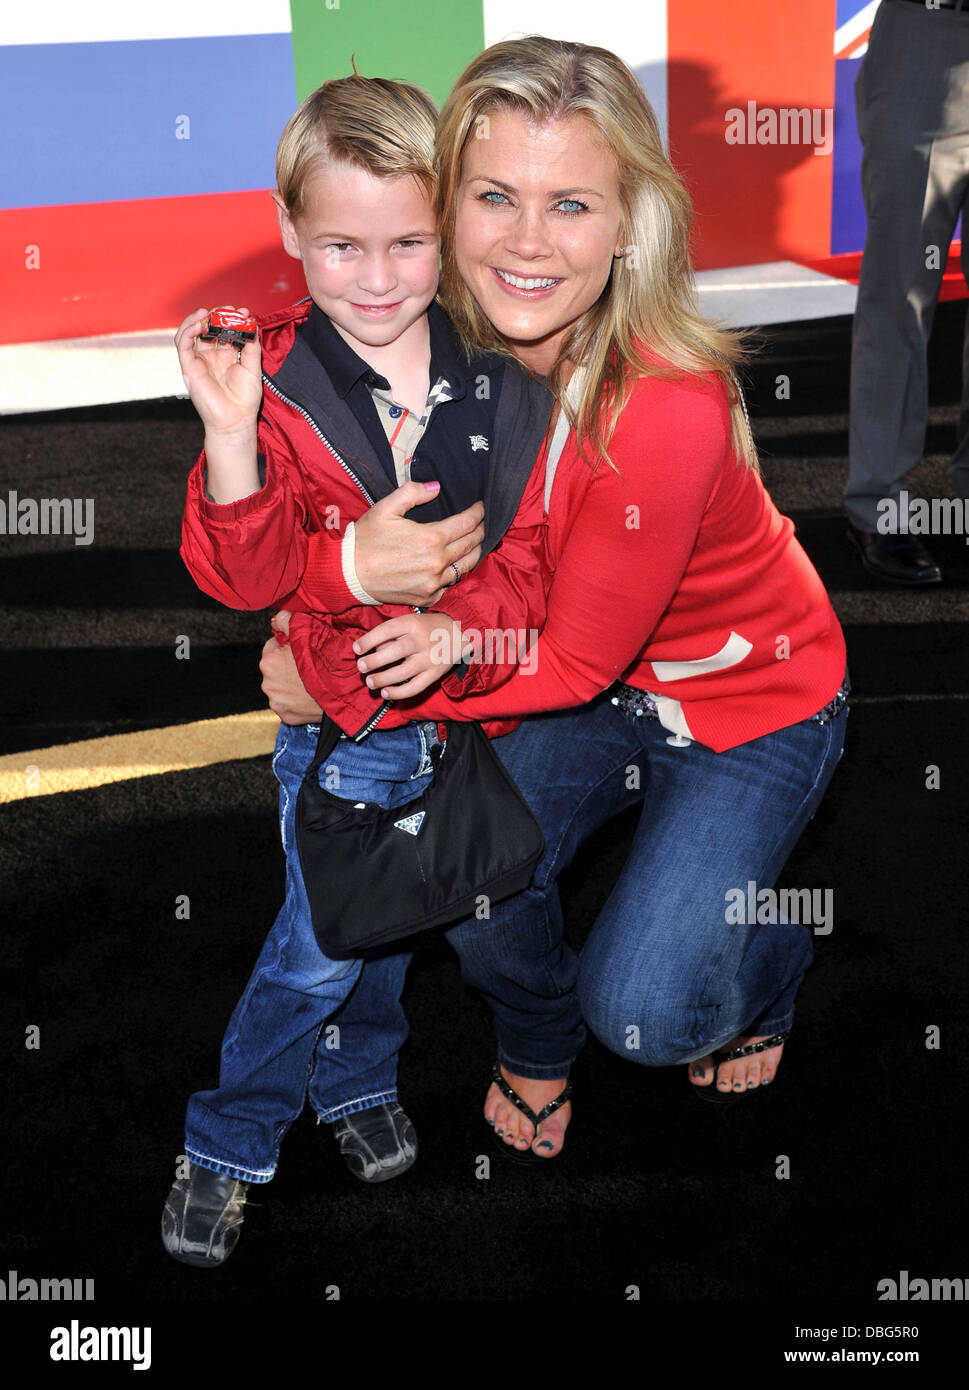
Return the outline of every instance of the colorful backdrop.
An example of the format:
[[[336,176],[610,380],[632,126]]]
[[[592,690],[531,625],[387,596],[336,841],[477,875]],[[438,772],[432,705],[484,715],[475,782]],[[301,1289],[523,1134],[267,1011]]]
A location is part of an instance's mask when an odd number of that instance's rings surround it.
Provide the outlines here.
[[[852,97],[854,77],[876,6],[852,0],[736,0],[730,5],[704,0],[322,0],[171,0],[161,3],[100,0],[81,7],[37,0],[0,16],[0,342],[20,342],[168,328],[199,304],[234,302],[265,310],[304,293],[299,265],[281,252],[270,192],[277,135],[297,102],[324,79],[347,74],[352,55],[360,72],[415,80],[441,101],[466,62],[489,42],[530,31],[612,47],[629,62],[656,107],[672,153],[696,202],[695,258],[700,269],[790,259],[849,274],[864,237]],[[833,143],[770,137],[769,114],[786,108],[814,114],[816,135],[833,120]]]

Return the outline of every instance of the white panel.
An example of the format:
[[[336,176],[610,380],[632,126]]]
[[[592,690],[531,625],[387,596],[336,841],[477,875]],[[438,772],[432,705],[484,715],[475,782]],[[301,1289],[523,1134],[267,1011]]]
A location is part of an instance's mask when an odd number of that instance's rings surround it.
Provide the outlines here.
[[[0,415],[124,401],[188,395],[173,345],[174,327],[162,331],[29,343],[0,345]]]
[[[97,42],[237,35],[292,32],[289,0],[92,0],[84,5],[75,0],[34,0],[30,3],[5,3],[0,14],[0,45]]]
[[[483,0],[485,45],[534,33],[554,38],[585,43],[612,50],[632,68],[655,110],[664,143],[667,139],[667,0],[551,0]]]
[[[704,316],[734,327],[757,326],[853,314],[857,297],[857,286],[792,262],[778,262],[698,272],[696,277],[700,307]]]

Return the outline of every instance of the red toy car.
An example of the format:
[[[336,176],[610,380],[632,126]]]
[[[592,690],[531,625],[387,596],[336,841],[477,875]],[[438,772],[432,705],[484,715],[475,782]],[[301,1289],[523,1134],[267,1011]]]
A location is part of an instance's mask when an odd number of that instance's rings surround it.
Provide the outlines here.
[[[241,349],[246,343],[255,339],[257,334],[257,323],[254,317],[244,315],[234,309],[218,308],[211,311],[205,331],[199,335],[202,341],[213,341],[234,346]]]

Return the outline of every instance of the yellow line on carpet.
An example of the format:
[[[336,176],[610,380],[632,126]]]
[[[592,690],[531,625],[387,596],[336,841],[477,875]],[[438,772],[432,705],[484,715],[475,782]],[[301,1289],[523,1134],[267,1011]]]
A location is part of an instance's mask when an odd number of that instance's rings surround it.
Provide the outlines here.
[[[122,780],[198,768],[226,761],[263,755],[272,752],[280,720],[269,709],[225,717],[93,739],[0,757],[0,803],[99,786]]]

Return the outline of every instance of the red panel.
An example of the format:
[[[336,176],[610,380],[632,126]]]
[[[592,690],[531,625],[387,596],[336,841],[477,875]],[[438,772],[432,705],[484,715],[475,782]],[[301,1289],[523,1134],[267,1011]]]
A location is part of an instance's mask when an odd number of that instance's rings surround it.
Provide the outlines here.
[[[739,108],[747,116],[748,102],[756,102],[756,109],[806,108],[822,112],[833,109],[835,0],[801,0],[796,5],[772,0],[744,0],[740,3],[698,5],[671,0],[668,7],[668,95],[671,156],[689,186],[696,209],[693,247],[698,269],[824,256],[830,247],[832,156],[815,154],[810,144],[727,144],[727,111]]]
[[[282,250],[275,209],[268,190],[205,196],[0,211],[0,263],[4,268],[0,312],[0,343],[34,341],[173,327],[196,307],[232,302],[262,312],[294,301],[307,293],[301,266]]]
[[[961,267],[961,241],[954,241],[951,245],[939,296],[939,302],[969,297],[969,293]],[[861,265],[861,253],[850,253],[813,259],[803,262],[814,270],[857,284]]]

